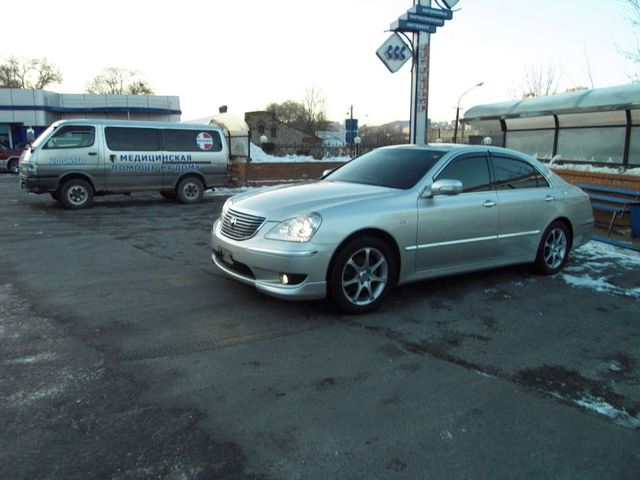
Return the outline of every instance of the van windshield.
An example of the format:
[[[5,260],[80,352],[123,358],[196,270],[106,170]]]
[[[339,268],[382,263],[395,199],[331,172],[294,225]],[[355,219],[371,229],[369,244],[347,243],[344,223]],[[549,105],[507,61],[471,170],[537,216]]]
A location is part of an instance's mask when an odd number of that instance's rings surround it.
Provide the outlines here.
[[[38,136],[32,144],[32,148],[39,148],[56,128],[58,128],[58,125],[54,124],[50,126],[45,130],[45,131]]]

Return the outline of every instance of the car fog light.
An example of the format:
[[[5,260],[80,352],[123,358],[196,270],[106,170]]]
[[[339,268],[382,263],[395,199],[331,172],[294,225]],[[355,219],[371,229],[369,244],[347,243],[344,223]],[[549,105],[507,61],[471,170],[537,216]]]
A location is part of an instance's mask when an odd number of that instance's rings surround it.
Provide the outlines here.
[[[292,286],[301,284],[303,282],[307,279],[307,275],[303,274],[289,273],[280,272],[279,275],[279,280],[281,285],[288,285]]]

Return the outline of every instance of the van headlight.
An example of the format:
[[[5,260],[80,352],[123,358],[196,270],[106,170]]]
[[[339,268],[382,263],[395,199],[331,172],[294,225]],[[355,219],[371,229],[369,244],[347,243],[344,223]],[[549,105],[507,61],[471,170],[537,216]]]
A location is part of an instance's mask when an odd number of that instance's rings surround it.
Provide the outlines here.
[[[277,225],[267,234],[265,238],[269,239],[303,243],[309,241],[318,230],[322,222],[322,218],[319,213],[314,213],[307,214],[294,218],[283,221]]]

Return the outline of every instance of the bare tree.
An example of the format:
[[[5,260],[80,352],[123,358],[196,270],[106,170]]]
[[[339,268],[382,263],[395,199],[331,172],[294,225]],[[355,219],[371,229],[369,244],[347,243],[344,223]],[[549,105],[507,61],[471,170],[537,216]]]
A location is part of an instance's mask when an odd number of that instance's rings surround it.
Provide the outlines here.
[[[305,131],[313,134],[317,131],[325,128],[327,122],[326,113],[326,100],[320,89],[316,87],[311,87],[306,90],[304,96],[303,101],[305,120]]]
[[[327,122],[325,99],[320,89],[314,87],[306,89],[302,102],[290,100],[280,103],[270,103],[265,110],[274,113],[278,120],[288,125],[313,135],[318,131],[326,128]]]
[[[37,59],[29,59],[21,57],[11,56],[0,64],[0,86],[7,88],[36,89],[42,89],[52,84],[60,83],[62,80],[62,76],[58,67],[45,58]]]
[[[304,116],[305,118],[304,110],[305,112],[304,105],[293,100],[288,100],[281,103],[272,103],[266,106],[266,111],[274,113],[278,120],[290,126],[301,129],[304,127]]]
[[[551,95],[557,93],[559,84],[559,75],[555,65],[549,64],[545,67],[526,67],[524,70],[522,83],[516,89],[512,94],[513,97],[525,99]]]
[[[86,90],[89,93],[99,94],[142,95],[146,95],[153,94],[153,90],[147,81],[136,71],[118,67],[107,67],[99,74],[87,83]]]
[[[35,89],[42,89],[51,84],[56,84],[62,82],[62,76],[58,67],[45,58],[37,59],[32,62],[33,68],[36,73]]]
[[[619,0],[626,6],[625,11],[626,9],[625,15],[628,22],[637,32],[640,28],[640,0]],[[618,47],[618,50],[628,59],[640,65],[640,45],[637,38],[634,46],[630,48],[624,48]],[[638,80],[639,76],[637,73],[631,76],[634,81]]]

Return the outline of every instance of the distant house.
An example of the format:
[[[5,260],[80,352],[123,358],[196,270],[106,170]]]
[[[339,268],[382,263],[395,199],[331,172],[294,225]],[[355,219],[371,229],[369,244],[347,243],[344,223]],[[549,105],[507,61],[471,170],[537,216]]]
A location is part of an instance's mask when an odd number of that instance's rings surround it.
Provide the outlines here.
[[[287,125],[277,119],[274,113],[265,111],[245,112],[245,121],[249,125],[251,133],[251,142],[262,147],[265,152],[275,155],[285,155],[290,154],[307,155],[311,155],[318,158],[322,157],[322,152],[323,140],[318,136],[309,134],[300,130]],[[260,142],[261,137],[266,137],[266,142]]]

